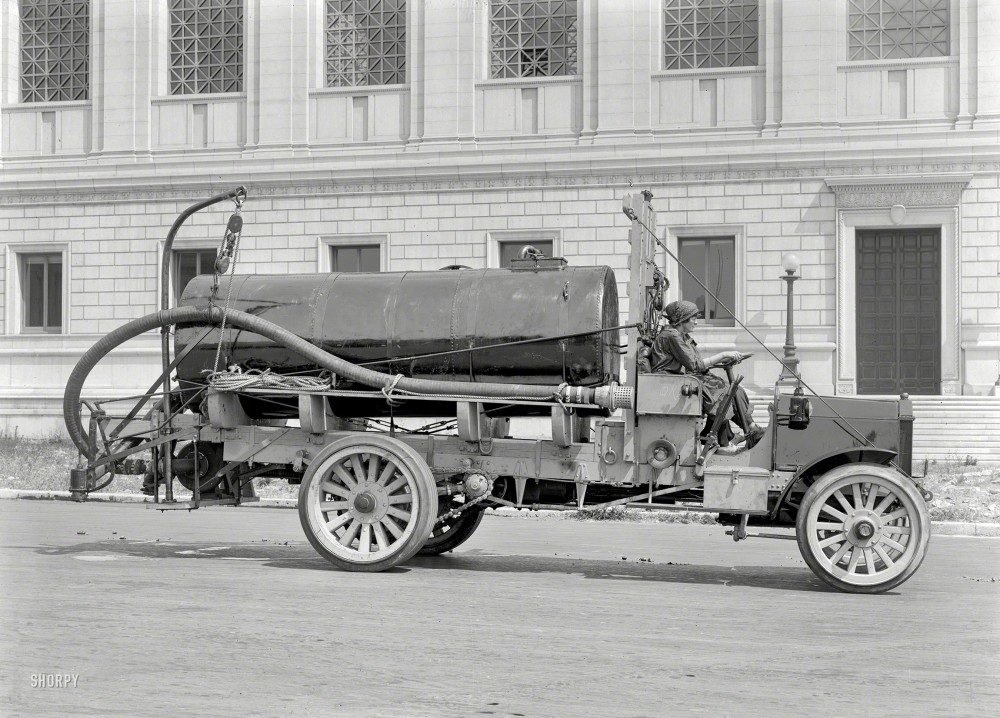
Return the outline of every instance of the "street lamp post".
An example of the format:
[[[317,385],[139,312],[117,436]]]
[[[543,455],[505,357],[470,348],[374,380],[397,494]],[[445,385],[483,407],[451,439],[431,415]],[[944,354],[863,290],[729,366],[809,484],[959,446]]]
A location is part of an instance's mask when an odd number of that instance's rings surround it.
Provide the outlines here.
[[[787,253],[782,256],[782,267],[786,274],[781,277],[787,284],[786,334],[784,348],[783,367],[777,384],[793,385],[798,383],[798,368],[799,360],[796,355],[796,346],[794,340],[793,305],[793,283],[800,278],[796,273],[800,265],[799,258],[793,253]]]

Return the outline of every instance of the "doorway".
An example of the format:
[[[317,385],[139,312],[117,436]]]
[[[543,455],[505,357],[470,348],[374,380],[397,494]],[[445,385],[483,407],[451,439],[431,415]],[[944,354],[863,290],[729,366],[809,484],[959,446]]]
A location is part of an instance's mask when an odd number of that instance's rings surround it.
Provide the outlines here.
[[[941,394],[941,228],[856,230],[857,394]]]

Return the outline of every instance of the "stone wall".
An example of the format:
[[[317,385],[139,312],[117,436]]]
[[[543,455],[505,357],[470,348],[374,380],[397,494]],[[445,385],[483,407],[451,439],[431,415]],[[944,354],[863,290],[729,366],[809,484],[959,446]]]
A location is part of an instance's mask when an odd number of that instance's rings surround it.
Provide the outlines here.
[[[92,0],[91,100],[81,102],[24,104],[18,101],[18,3],[0,7],[0,424],[56,428],[62,386],[76,358],[104,332],[158,308],[162,243],[177,214],[192,203],[244,183],[250,190],[237,272],[285,273],[329,270],[327,243],[363,238],[381,243],[384,271],[437,269],[445,265],[496,266],[496,242],[544,235],[573,264],[607,264],[615,269],[624,296],[628,222],[620,210],[624,194],[650,188],[668,247],[680,236],[717,231],[737,237],[736,312],[779,356],[784,339],[785,299],[779,264],[784,251],[800,255],[803,279],[795,285],[796,338],[804,374],[820,392],[853,392],[850,239],[854,227],[893,226],[893,204],[902,204],[909,220],[945,228],[943,393],[983,395],[991,391],[1000,370],[1000,107],[1000,3],[952,0],[949,57],[854,64],[846,60],[846,3],[761,0],[758,66],[670,72],[661,69],[660,2],[580,2],[578,74],[565,77],[492,80],[488,71],[488,5],[470,0],[408,4],[406,85],[329,89],[323,80],[323,3],[319,0],[246,3],[245,91],[229,95],[169,96],[166,84],[166,0]],[[26,250],[63,251],[67,270],[63,335],[21,334],[16,254]],[[93,378],[93,392],[144,392],[156,372],[158,338],[149,335],[117,353]],[[702,327],[705,350],[731,346],[758,353],[748,368],[747,386],[765,392],[779,369],[739,328]],[[217,247],[231,206],[226,203],[193,216],[178,235],[178,249]]]

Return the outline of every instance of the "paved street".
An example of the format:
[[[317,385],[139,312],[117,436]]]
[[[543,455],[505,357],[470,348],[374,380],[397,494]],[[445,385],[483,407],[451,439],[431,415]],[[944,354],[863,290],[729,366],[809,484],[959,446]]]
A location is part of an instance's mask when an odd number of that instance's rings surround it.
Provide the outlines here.
[[[856,596],[827,591],[803,564],[794,542],[756,539],[736,545],[717,527],[578,522],[560,519],[487,517],[477,535],[452,555],[416,560],[385,574],[338,573],[315,554],[303,536],[294,510],[212,509],[161,514],[141,506],[2,500],[0,510],[0,713],[6,716],[88,715],[99,716],[259,715],[288,716],[581,716],[753,715],[948,716],[993,714],[1000,697],[1000,540],[937,537],[920,572],[890,595]]]

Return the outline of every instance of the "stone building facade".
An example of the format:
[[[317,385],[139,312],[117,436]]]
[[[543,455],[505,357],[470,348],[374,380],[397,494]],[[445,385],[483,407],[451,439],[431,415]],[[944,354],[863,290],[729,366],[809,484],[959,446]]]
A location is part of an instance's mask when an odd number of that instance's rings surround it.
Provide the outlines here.
[[[236,271],[267,273],[435,270],[447,265],[496,266],[525,242],[540,245],[574,264],[608,264],[626,287],[628,221],[620,210],[624,194],[650,188],[665,242],[725,299],[726,309],[707,301],[702,348],[756,346],[726,312],[727,307],[780,355],[786,317],[781,257],[793,251],[802,262],[793,300],[801,373],[817,391],[838,394],[915,394],[935,398],[991,395],[1000,369],[1000,3],[978,0],[783,0],[553,0],[539,3],[508,0],[2,0],[0,29],[0,426],[34,434],[58,430],[63,382],[79,355],[106,331],[158,308],[163,239],[180,210],[241,183],[249,190]],[[88,385],[92,393],[142,393],[156,375],[159,339],[152,335],[116,351]],[[232,206],[227,203],[195,215],[179,233],[171,286],[210,265]],[[767,392],[781,369],[759,349],[746,367],[748,387]],[[700,292],[672,260],[666,261],[672,297]]]

